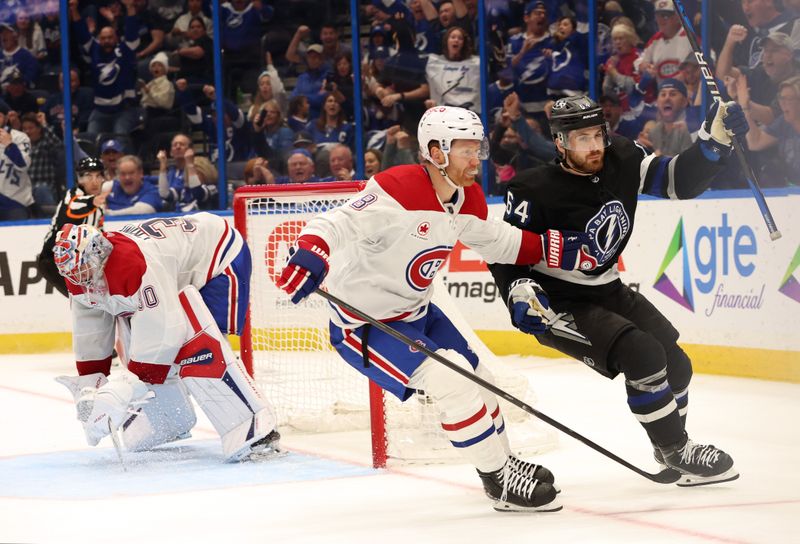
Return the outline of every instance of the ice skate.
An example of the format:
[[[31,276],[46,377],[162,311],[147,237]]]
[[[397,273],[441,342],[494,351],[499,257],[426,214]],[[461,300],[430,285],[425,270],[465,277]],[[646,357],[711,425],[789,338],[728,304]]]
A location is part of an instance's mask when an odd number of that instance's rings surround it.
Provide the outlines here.
[[[654,449],[654,455],[658,463],[664,467],[673,469],[681,473],[681,478],[677,481],[677,485],[683,487],[690,487],[732,481],[739,477],[738,471],[734,468],[732,458],[728,454],[712,445],[696,444],[685,435],[681,441],[671,446],[660,446]]]
[[[486,494],[495,501],[494,509],[501,512],[511,511],[516,512],[540,512],[559,511],[562,507],[556,500],[556,491],[552,484],[544,482],[531,478],[527,478],[511,470],[509,462],[504,467],[497,471],[488,473],[477,471],[483,483]]]
[[[560,487],[554,483],[554,476],[551,471],[542,465],[537,464],[523,460],[513,455],[509,455],[508,460],[510,471],[517,473],[526,478],[532,478],[544,483],[552,484],[557,493],[561,492]]]

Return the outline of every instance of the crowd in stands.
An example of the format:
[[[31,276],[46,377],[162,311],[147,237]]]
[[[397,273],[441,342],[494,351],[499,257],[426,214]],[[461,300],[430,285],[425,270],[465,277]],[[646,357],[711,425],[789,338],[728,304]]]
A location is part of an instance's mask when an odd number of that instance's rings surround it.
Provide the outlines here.
[[[477,0],[361,0],[361,81],[354,81],[349,5],[347,0],[231,0],[220,3],[220,45],[214,44],[210,0],[68,0],[69,21],[59,23],[59,0],[7,0],[0,8],[0,188],[0,220],[48,215],[65,193],[63,78],[60,65],[61,25],[69,25],[74,162],[89,154],[101,157],[109,189],[104,205],[110,215],[218,207],[216,160],[221,152],[228,165],[228,179],[236,183],[292,183],[354,178],[355,115],[363,121],[366,176],[393,165],[418,161],[415,128],[424,109],[437,105],[457,105],[481,112],[480,65],[477,49]],[[587,3],[583,0],[487,0],[488,104],[494,193],[518,171],[554,159],[555,151],[548,127],[548,112],[556,98],[588,92],[589,71],[597,69],[599,98],[611,129],[661,154],[674,155],[690,146],[705,116],[702,76],[672,0],[599,0],[598,66],[589,66]],[[714,2],[709,38],[719,87],[725,98],[742,104],[752,128],[745,141],[764,188],[800,184],[800,32],[798,0],[720,0]],[[714,183],[715,188],[745,187],[746,183],[734,162]],[[213,65],[217,46],[222,60],[222,90],[215,88]],[[217,93],[221,95],[224,142],[217,141]],[[697,31],[701,28],[700,1],[687,3]],[[354,103],[355,84],[363,89],[361,112]]]

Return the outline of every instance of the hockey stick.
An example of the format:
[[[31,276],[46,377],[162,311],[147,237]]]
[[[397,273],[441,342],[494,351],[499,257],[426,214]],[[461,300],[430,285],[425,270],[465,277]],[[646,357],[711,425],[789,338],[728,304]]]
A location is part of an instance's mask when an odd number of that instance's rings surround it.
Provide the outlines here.
[[[732,136],[732,145],[741,167],[769,231],[771,240],[776,240],[780,238],[781,234],[777,227],[758,182],[756,174],[749,165],[742,145],[736,136]],[[712,71],[705,59],[696,36],[691,22],[686,12],[681,0],[672,0],[676,9],[701,71],[707,89],[715,102],[722,104],[722,98]]]
[[[318,288],[314,292],[332,303],[346,310],[365,322],[442,364],[464,377],[557,429],[583,443],[596,451],[649,480],[657,483],[668,484],[674,483],[680,478],[680,474],[672,469],[667,469],[655,474],[646,472],[573,430],[532,407],[491,383],[464,369],[423,345],[416,342],[402,333],[375,319],[331,294]]]

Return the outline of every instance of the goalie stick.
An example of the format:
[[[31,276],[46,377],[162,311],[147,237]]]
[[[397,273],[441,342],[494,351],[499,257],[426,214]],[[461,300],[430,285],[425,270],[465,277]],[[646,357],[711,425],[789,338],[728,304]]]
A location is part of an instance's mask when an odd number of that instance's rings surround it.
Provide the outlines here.
[[[738,160],[769,231],[770,237],[773,241],[779,239],[781,236],[758,182],[756,174],[750,166],[747,160],[744,149],[738,138],[734,136],[731,142]],[[722,98],[710,66],[705,59],[696,36],[691,22],[686,12],[681,0],[672,0],[699,66],[708,91],[715,102],[722,104]]]
[[[678,481],[680,474],[675,470],[668,468],[655,474],[648,473],[559,422],[532,407],[491,383],[464,369],[423,345],[416,342],[402,333],[375,319],[335,296],[317,287],[314,292],[328,301],[346,310],[360,319],[410,347],[414,348],[473,382],[550,425],[581,442],[603,455],[613,460],[632,471],[653,482],[664,484],[671,484]]]

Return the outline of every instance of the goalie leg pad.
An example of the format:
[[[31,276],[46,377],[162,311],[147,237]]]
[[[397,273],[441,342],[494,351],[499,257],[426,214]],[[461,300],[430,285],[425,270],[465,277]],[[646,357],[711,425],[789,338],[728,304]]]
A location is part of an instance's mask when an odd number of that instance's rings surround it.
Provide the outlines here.
[[[451,443],[481,472],[490,472],[500,470],[506,462],[508,455],[494,425],[492,417],[485,403],[478,386],[462,376],[455,374],[453,370],[432,359],[426,359],[411,377],[409,385],[417,389],[422,389],[436,401],[442,427]],[[463,355],[454,350],[438,349],[437,353],[466,370],[473,371],[472,366]]]
[[[249,298],[250,280],[252,266],[250,252],[245,242],[235,260],[219,274],[212,278],[200,289],[200,293],[207,307],[210,311],[218,327],[223,333],[241,335],[244,324]],[[238,231],[232,230],[235,236],[241,237]]]
[[[176,377],[170,377],[162,384],[149,384],[149,389],[155,394],[155,398],[138,408],[122,424],[122,440],[127,450],[134,451],[148,450],[163,444],[187,437],[196,422],[196,416],[185,385]]]
[[[179,298],[188,319],[192,336],[183,346],[176,357],[176,364],[180,366],[179,376],[221,437],[224,456],[231,461],[246,456],[251,445],[269,435],[276,428],[276,417],[271,405],[256,387],[254,382],[236,357],[196,288],[190,286],[180,291]]]

